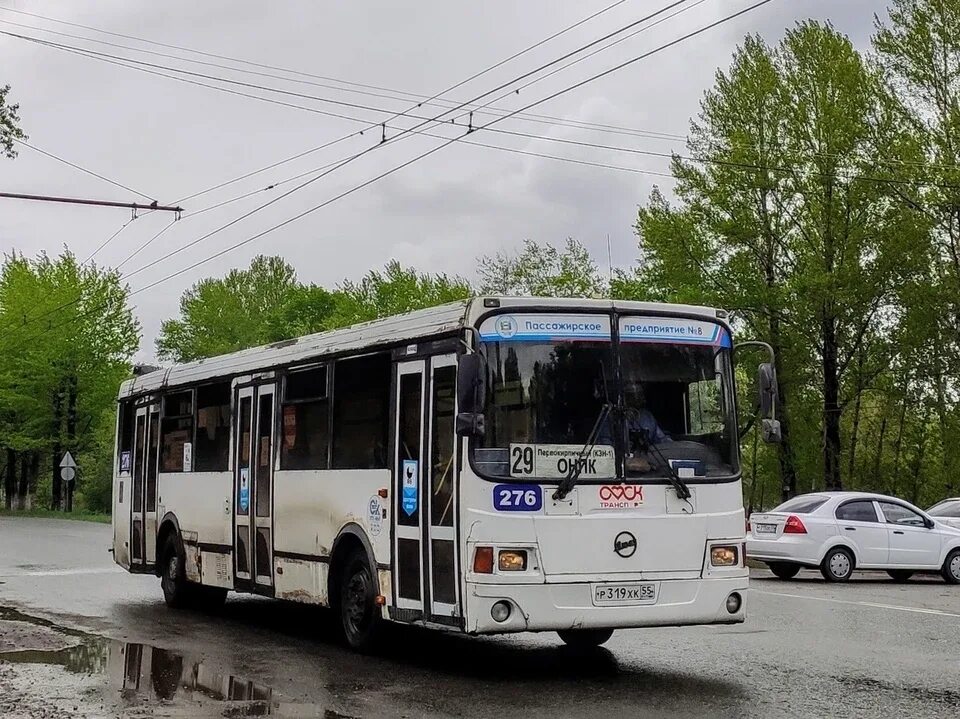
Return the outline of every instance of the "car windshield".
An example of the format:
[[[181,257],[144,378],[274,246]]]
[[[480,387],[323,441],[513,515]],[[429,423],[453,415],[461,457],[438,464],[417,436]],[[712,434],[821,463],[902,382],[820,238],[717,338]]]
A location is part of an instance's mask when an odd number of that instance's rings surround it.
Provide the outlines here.
[[[475,444],[473,457],[476,468],[486,476],[547,479],[565,476],[572,462],[581,461],[581,481],[609,478],[664,478],[672,471],[691,479],[729,476],[737,471],[737,452],[728,335],[718,324],[706,322],[682,322],[699,333],[688,341],[635,336],[650,327],[635,318],[621,318],[618,344],[611,337],[609,316],[559,316],[502,315],[483,322],[480,333],[487,365],[485,433]],[[594,430],[595,445],[589,453],[582,453]],[[659,329],[672,321],[657,319]]]
[[[927,511],[930,516],[949,518],[960,518],[960,500],[949,500],[939,503]]]

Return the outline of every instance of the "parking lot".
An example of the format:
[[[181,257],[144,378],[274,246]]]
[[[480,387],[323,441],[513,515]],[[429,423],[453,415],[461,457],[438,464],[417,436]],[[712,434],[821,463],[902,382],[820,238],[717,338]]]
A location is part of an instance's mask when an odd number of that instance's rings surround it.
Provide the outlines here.
[[[878,716],[945,717],[960,712],[960,591],[933,575],[897,585],[884,573],[857,573],[848,584],[826,584],[817,572],[805,570],[793,581],[780,581],[763,569],[754,570],[748,597],[749,619],[744,625],[625,631],[617,633],[604,649],[582,655],[563,649],[554,634],[473,638],[413,630],[395,631],[383,653],[369,658],[348,653],[332,641],[320,610],[259,599],[232,598],[218,616],[172,612],[164,606],[156,578],[129,575],[113,566],[108,553],[110,527],[85,523],[3,518],[0,522],[0,704],[4,716],[240,716],[244,715],[353,717],[456,716],[469,717],[650,716]]]

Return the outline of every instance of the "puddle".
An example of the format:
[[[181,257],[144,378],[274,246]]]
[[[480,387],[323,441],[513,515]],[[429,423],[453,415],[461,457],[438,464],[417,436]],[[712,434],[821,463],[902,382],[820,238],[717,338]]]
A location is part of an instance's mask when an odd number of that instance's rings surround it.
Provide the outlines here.
[[[318,705],[284,701],[282,696],[272,688],[228,672],[208,661],[193,660],[176,652],[145,644],[118,641],[62,627],[51,622],[0,606],[0,621],[23,622],[70,637],[71,646],[48,650],[35,649],[0,651],[0,661],[16,664],[61,666],[70,673],[102,676],[124,706],[139,705],[146,708],[153,704],[176,706],[184,703],[197,708],[208,705],[202,715],[234,717],[279,716],[322,716],[328,719],[339,719],[346,716]]]

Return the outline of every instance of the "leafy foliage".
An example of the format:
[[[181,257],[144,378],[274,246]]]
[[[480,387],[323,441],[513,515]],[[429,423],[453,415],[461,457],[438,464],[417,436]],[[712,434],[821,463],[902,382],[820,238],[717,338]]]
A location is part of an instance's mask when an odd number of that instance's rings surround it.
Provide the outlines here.
[[[20,128],[19,108],[19,104],[9,104],[7,99],[10,89],[10,85],[0,86],[0,153],[11,159],[15,158],[17,154],[14,144],[14,140],[23,139],[27,137]]]

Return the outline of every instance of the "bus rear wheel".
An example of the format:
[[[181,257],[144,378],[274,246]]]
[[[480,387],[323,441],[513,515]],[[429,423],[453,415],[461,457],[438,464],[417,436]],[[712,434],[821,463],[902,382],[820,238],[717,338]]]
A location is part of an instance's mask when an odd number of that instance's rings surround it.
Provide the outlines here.
[[[383,622],[380,608],[376,602],[376,587],[372,571],[369,566],[365,552],[358,549],[351,553],[346,560],[340,580],[339,610],[343,634],[348,646],[355,651],[366,652],[374,649],[380,637]]]
[[[598,647],[602,645],[612,637],[614,629],[569,629],[567,630],[560,630],[557,632],[561,640],[567,645],[576,649],[588,649]]]
[[[178,609],[187,607],[192,603],[193,595],[193,589],[186,579],[184,554],[175,536],[171,533],[167,538],[163,546],[161,568],[161,586],[167,607]]]

